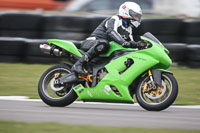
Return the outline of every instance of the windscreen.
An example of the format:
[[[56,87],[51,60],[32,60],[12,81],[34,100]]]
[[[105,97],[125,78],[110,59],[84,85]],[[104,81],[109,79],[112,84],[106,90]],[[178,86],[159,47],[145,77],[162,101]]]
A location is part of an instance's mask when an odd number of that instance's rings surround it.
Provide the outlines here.
[[[153,35],[149,32],[148,32],[143,35],[143,36],[159,44],[164,47],[160,41]]]

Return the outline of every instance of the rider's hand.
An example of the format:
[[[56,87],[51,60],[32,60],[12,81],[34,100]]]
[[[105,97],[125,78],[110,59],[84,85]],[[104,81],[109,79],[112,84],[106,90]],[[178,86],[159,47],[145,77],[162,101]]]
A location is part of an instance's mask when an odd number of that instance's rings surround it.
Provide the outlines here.
[[[126,48],[130,48],[131,46],[131,42],[126,41],[121,45]]]
[[[145,48],[147,45],[148,44],[144,41],[139,41],[138,44],[138,48]]]
[[[139,41],[137,42],[133,41],[129,42],[131,43],[132,48],[145,48],[147,45],[147,43],[143,41]]]

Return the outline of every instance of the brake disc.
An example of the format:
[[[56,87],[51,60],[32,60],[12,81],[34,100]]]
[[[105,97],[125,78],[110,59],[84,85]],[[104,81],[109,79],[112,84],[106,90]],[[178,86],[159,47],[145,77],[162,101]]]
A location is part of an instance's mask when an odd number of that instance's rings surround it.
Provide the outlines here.
[[[147,87],[151,87],[152,86],[148,83],[146,83],[148,84],[143,86],[147,88],[145,88],[143,88],[143,92],[149,99],[153,99],[153,100],[161,98],[165,93],[167,89],[166,90],[166,85],[164,81],[162,81],[162,87],[160,87],[158,86],[156,90],[152,89],[153,88],[149,88]],[[146,93],[147,90],[151,90],[147,92]]]

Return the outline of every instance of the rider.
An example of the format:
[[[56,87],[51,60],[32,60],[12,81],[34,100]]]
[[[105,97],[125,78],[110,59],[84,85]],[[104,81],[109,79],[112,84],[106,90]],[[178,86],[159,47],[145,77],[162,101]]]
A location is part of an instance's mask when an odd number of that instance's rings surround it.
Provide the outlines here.
[[[132,26],[136,27],[136,28],[140,25],[142,13],[142,11],[139,5],[133,2],[125,2],[120,6],[118,15],[115,15],[104,20],[93,32],[90,37],[85,40],[81,45],[81,49],[83,49],[87,52],[74,64],[73,69],[75,72],[81,75],[87,76],[88,74],[87,72],[83,70],[83,64],[88,62],[93,58],[98,55],[99,55],[108,51],[109,47],[109,41],[114,41],[127,48],[139,48],[144,47],[147,45],[141,41],[137,42],[136,43],[133,39],[132,32]]]

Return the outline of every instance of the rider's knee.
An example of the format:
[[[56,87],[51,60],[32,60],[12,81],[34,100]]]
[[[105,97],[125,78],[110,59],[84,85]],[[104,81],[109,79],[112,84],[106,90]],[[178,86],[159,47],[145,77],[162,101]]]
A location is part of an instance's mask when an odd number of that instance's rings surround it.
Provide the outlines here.
[[[109,49],[109,45],[108,41],[104,40],[99,40],[98,44],[96,45],[95,50],[98,54],[102,54],[107,52]]]

